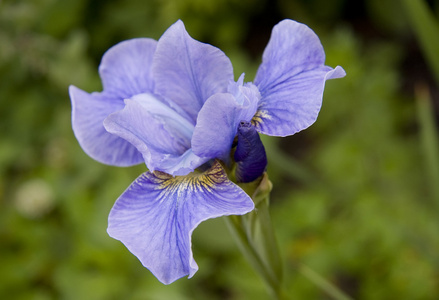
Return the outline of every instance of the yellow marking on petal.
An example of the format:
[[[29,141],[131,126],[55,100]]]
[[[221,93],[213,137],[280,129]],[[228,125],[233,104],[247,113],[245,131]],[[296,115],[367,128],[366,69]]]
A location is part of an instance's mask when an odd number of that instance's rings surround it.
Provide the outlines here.
[[[174,177],[166,173],[158,171],[154,172],[155,181],[158,185],[157,189],[166,190],[166,194],[177,192],[179,194],[190,192],[191,193],[196,192],[201,190],[211,192],[215,186],[215,185],[220,184],[228,180],[226,172],[218,161],[216,161],[210,169],[203,173],[191,173],[187,175],[183,176],[176,176]]]
[[[262,110],[258,110],[253,117],[251,121],[252,125],[256,127],[260,127],[258,126],[263,123],[263,119],[271,119],[271,117],[268,113],[268,111]]]

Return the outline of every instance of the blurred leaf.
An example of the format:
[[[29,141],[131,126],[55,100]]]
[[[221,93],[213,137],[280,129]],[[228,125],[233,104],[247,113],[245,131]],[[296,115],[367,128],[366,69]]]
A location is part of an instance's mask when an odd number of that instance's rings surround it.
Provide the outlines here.
[[[439,208],[439,149],[438,134],[434,114],[434,110],[431,101],[431,97],[427,86],[419,84],[416,89],[416,102],[417,106],[418,120],[420,127],[420,140],[422,148],[423,156],[428,174],[428,176],[430,187],[436,207]]]
[[[435,77],[438,84],[439,84],[439,33],[439,25],[437,20],[425,1],[423,0],[404,0],[403,3],[406,13],[409,17],[411,24],[420,44],[424,54]]]

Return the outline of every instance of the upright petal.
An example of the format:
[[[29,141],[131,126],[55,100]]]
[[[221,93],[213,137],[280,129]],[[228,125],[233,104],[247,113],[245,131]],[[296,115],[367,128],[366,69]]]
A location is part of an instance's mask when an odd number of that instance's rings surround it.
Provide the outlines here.
[[[324,86],[326,79],[343,77],[345,73],[341,66],[334,69],[324,66],[325,56],[323,48],[316,34],[307,26],[291,20],[284,20],[274,27],[272,35],[263,55],[263,61],[256,75],[255,82],[261,93],[261,100],[259,104],[258,112],[255,117],[254,122],[258,131],[269,135],[284,136],[291,135],[310,126],[316,119],[321,106]]]
[[[332,68],[324,66],[319,68],[301,73],[289,80],[278,84],[277,86],[263,94],[257,111],[253,119],[256,129],[261,133],[274,136],[285,136],[292,135],[312,125],[316,120],[322,104],[324,86],[327,79],[338,78],[344,76],[344,70],[340,67]]]
[[[151,73],[151,67],[154,53],[156,49],[157,41],[147,38],[138,38],[121,42],[110,48],[104,55],[99,68],[99,72],[102,80],[104,91],[112,94],[116,97],[121,100],[132,97],[134,95],[142,93],[152,92],[154,87],[154,82]]]
[[[199,42],[191,38],[186,31],[182,21],[177,21],[163,34],[158,43],[154,58],[152,70],[156,84],[156,92],[165,98],[170,99],[187,112],[190,116],[194,124],[198,113],[205,101],[213,94],[226,91],[229,81],[233,79],[233,69],[230,61],[224,53],[217,48],[210,45]]]
[[[153,173],[147,172],[140,176],[119,198],[110,212],[108,230],[110,236],[121,241],[161,282],[168,284],[186,275],[192,277],[198,269],[191,248],[191,236],[193,231],[202,221],[221,216],[235,214],[245,214],[253,209],[254,205],[251,199],[244,191],[227,179],[227,174],[217,161],[209,171],[202,174],[184,177],[174,177],[159,172]]]
[[[74,86],[70,86],[69,91],[72,104],[72,127],[75,135],[79,143],[85,152],[91,157],[101,163],[118,166],[128,166],[141,163],[143,160],[141,153],[131,144],[125,140],[106,131],[103,125],[104,119],[110,114],[123,108],[123,102],[119,101],[104,93],[95,93],[89,94]]]
[[[241,121],[250,121],[255,113],[260,96],[257,87],[250,83],[243,86],[243,76],[241,76],[239,81],[231,83],[229,87],[229,93],[222,93],[216,94],[208,99],[200,111],[194,133],[192,139],[192,148],[195,154],[204,157],[219,158],[223,159],[229,155],[234,137],[236,136],[238,126]]]
[[[125,100],[126,106],[121,110],[112,114],[104,120],[104,125],[107,131],[126,140],[136,147],[142,154],[147,167],[152,171],[157,170],[165,172],[174,175],[184,175],[192,171],[207,160],[194,155],[190,149],[190,143],[194,127],[190,122],[172,109],[150,94],[141,94],[129,99]]]

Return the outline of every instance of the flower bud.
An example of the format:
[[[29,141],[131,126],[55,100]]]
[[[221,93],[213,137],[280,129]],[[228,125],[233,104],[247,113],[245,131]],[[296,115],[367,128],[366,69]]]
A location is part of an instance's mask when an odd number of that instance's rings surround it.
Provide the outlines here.
[[[262,175],[266,168],[267,163],[267,159],[264,147],[256,129],[250,122],[245,121],[241,121],[238,127],[238,141],[234,157],[236,164],[236,170],[235,174],[238,182],[246,183],[254,181]]]

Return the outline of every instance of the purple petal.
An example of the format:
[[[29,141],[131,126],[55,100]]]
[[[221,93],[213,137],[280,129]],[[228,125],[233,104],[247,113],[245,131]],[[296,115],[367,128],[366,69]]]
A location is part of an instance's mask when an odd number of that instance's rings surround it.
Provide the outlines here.
[[[193,231],[202,221],[221,216],[235,214],[245,214],[253,209],[254,205],[251,199],[244,191],[227,179],[227,174],[217,161],[212,168],[205,173],[189,177],[173,177],[160,172],[153,173],[147,172],[140,176],[119,198],[110,212],[108,230],[110,236],[121,241],[162,283],[168,284],[186,275],[192,277],[198,269],[191,248],[191,236]]]
[[[223,158],[229,154],[233,140],[237,133],[238,124],[242,121],[250,121],[255,113],[257,104],[260,97],[258,90],[253,84],[247,84],[242,87],[243,75],[237,83],[231,83],[229,87],[229,93],[222,93],[214,95],[208,99],[200,111],[194,133],[192,139],[192,148],[195,154],[202,157],[219,158]]]
[[[291,20],[284,20],[274,27],[272,35],[263,55],[263,61],[256,75],[255,82],[261,93],[262,98],[254,121],[259,132],[271,135],[282,136],[291,135],[310,126],[316,119],[321,106],[324,84],[327,79],[343,77],[345,73],[341,66],[334,69],[324,66],[325,56],[323,48],[316,34],[307,26]]]
[[[206,100],[215,93],[225,92],[229,81],[233,79],[233,69],[230,61],[224,53],[217,48],[210,45],[199,42],[191,38],[186,31],[182,21],[178,21],[168,29],[159,40],[154,58],[152,70],[156,84],[156,92],[165,98],[170,99],[188,113],[194,124],[198,113]]]
[[[157,41],[147,38],[139,38],[121,42],[110,48],[104,55],[99,67],[99,71],[103,84],[103,90],[122,100],[126,98],[130,98],[134,95],[142,93],[153,92],[154,84],[151,74],[152,59],[156,49]]]
[[[103,125],[104,119],[110,114],[123,108],[123,102],[111,97],[105,93],[95,93],[89,94],[74,86],[70,86],[69,91],[72,104],[72,125],[74,133],[84,151],[91,157],[101,163],[118,166],[128,166],[141,163],[143,160],[142,156],[134,146],[125,140],[106,131]]]
[[[105,129],[109,132],[126,140],[135,146],[142,154],[147,166],[151,171],[158,170],[175,175],[180,175],[189,173],[207,160],[194,155],[190,149],[190,142],[194,126],[186,119],[155,97],[149,94],[141,94],[129,99],[125,100],[126,105],[124,109],[110,115],[104,122]]]

